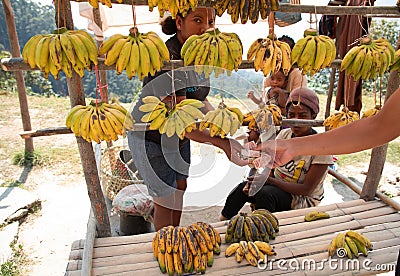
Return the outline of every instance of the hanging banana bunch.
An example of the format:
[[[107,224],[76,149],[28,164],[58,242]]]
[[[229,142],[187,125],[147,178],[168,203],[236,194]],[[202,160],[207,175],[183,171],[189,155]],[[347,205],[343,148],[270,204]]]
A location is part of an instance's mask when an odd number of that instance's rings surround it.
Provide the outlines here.
[[[327,36],[323,35],[318,35],[318,30],[309,28],[304,31],[304,37],[298,40],[292,50],[291,55],[291,59],[292,65],[297,64],[298,68],[301,69],[304,75],[308,73],[312,76],[317,72],[326,67],[331,65],[336,56],[336,48],[335,44],[332,39]]]
[[[169,61],[170,57],[169,52],[165,44],[157,34],[153,32],[143,33],[139,33],[137,27],[130,28],[130,34],[126,36],[116,33],[103,42],[99,49],[99,55],[107,54],[104,63],[104,64],[108,66],[115,64],[117,74],[121,74],[125,70],[129,79],[137,75],[140,80],[149,75],[149,74],[153,76],[157,71],[161,70],[164,61]]]
[[[77,105],[72,108],[66,118],[66,127],[71,129],[76,136],[84,138],[88,142],[94,141],[97,143],[101,143],[101,141],[115,141],[118,139],[118,135],[125,135],[125,130],[132,130],[134,125],[134,121],[130,113],[123,107],[117,103],[108,104],[108,103],[92,101],[89,105]]]
[[[181,55],[184,61],[184,66],[195,65],[195,70],[200,74],[204,72],[205,76],[209,77],[214,70],[216,75],[217,76],[224,71],[219,69],[222,68],[229,70],[227,71],[237,70],[242,61],[243,47],[240,39],[236,33],[227,33],[221,32],[216,28],[207,31],[201,35],[193,35],[189,37],[183,45],[181,51]]]
[[[380,111],[382,106],[380,105],[375,105],[375,107],[367,110],[363,112],[362,118],[367,118],[375,115]]]
[[[265,39],[260,38],[254,41],[251,45],[247,53],[247,61],[254,61],[254,67],[257,72],[261,70],[266,77],[271,72],[276,73],[282,68],[285,75],[289,75],[288,74],[291,68],[291,51],[290,47],[287,43],[277,40],[275,35],[271,34]]]
[[[59,72],[63,71],[68,78],[71,78],[74,70],[80,77],[84,77],[84,69],[91,71],[91,63],[98,65],[98,60],[97,47],[92,37],[85,30],[68,30],[64,27],[59,29],[54,30],[52,34],[38,34],[30,38],[25,45],[22,52],[22,57],[25,62],[29,64],[32,69],[39,68],[42,72],[45,78],[48,78],[49,72],[53,75],[55,79],[59,79]]]
[[[209,128],[210,135],[211,137],[215,136],[219,136],[224,139],[229,133],[232,137],[240,127],[242,123],[243,119],[243,115],[240,109],[226,106],[222,101],[215,110],[209,111],[206,114],[200,124],[199,129],[202,130]]]
[[[329,130],[337,128],[353,122],[359,119],[359,117],[358,113],[354,111],[350,111],[346,106],[344,106],[341,111],[337,111],[324,120],[323,125],[329,128]]]
[[[171,137],[176,133],[180,139],[183,139],[186,133],[191,131],[197,128],[196,123],[197,119],[201,119],[203,117],[203,113],[199,109],[205,105],[201,101],[194,99],[185,99],[180,102],[170,109],[158,98],[154,96],[147,96],[142,99],[143,103],[139,108],[139,110],[147,113],[141,117],[141,121],[149,123],[149,130],[157,130],[158,128],[160,135],[165,133],[167,137]]]
[[[160,17],[164,16],[165,11],[169,11],[173,19],[175,19],[177,14],[180,13],[184,18],[190,10],[194,10],[197,8],[198,4],[198,0],[150,0],[148,1],[149,11],[153,11],[154,7],[157,7]]]
[[[94,8],[99,8],[99,0],[88,0],[89,4]],[[107,6],[107,7],[111,8],[112,6],[112,1],[110,0],[100,0],[100,3]],[[117,0],[118,3],[123,3],[123,0]],[[81,1],[77,0],[77,2],[79,2]]]
[[[388,70],[393,61],[395,61],[395,51],[392,45],[384,37],[374,40],[368,36],[364,36],[360,41],[360,45],[352,47],[343,58],[340,69],[341,71],[345,70],[345,74],[352,77],[356,80],[360,79],[366,80],[371,79],[375,79],[379,76],[382,77],[384,73]]]
[[[254,25],[258,20],[260,15],[262,19],[266,19],[271,11],[277,11],[279,7],[279,3],[278,0],[217,0],[213,3],[213,7],[216,11],[216,15],[221,16],[226,10],[229,15],[231,15],[231,21],[234,23],[238,22],[239,18],[242,24],[245,24],[249,19]]]
[[[268,130],[271,126],[278,126],[282,124],[282,117],[281,112],[279,107],[274,104],[268,104],[260,108],[250,112],[245,115],[244,121],[250,130],[257,130],[264,131]]]

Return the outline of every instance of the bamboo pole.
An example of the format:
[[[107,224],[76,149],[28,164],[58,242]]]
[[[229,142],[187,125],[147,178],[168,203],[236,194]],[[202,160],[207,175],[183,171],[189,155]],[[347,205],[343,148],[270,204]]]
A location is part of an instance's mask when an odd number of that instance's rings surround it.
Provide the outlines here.
[[[97,230],[97,235],[100,237],[106,237],[111,235],[111,229],[105,201],[101,187],[92,144],[88,142],[81,137],[76,137],[82,165],[92,209],[96,218],[97,224],[96,226]],[[67,78],[68,91],[69,91],[71,107],[80,104],[85,106],[85,99],[82,79],[78,76],[76,72],[73,72],[72,78]],[[65,27],[70,30],[74,28],[72,17],[71,8],[69,0],[55,0],[56,14],[57,27]]]
[[[14,13],[13,9],[9,0],[2,0],[3,7],[6,20],[7,30],[10,44],[11,52],[13,58],[20,58],[20,47],[17,34],[14,17]],[[31,126],[31,122],[26,91],[24,79],[22,71],[15,71],[14,73],[16,81],[21,115],[23,128],[24,131],[28,131],[32,130]],[[30,153],[34,151],[33,139],[27,138],[25,141],[25,152]]]

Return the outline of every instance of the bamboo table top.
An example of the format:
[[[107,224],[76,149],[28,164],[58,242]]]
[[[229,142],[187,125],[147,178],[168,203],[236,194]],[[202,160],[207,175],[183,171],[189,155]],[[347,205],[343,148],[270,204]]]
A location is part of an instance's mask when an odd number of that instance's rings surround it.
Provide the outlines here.
[[[380,200],[366,202],[360,199],[351,201],[323,206],[275,213],[279,220],[280,230],[275,240],[271,240],[270,244],[274,246],[277,253],[265,268],[253,267],[245,260],[240,263],[236,262],[234,256],[226,258],[224,253],[227,246],[224,242],[227,221],[212,224],[218,230],[222,237],[221,254],[215,257],[213,266],[206,269],[206,274],[215,275],[242,275],[249,274],[278,275],[282,274],[299,275],[368,275],[381,273],[394,270],[400,247],[400,213]],[[95,238],[92,265],[92,275],[162,275],[152,252],[151,243],[154,233],[137,235],[102,238]],[[373,245],[373,249],[367,257],[361,256],[357,259],[350,260],[346,258],[342,259],[336,256],[329,262],[327,250],[330,242],[337,233],[349,229],[356,230],[369,238]],[[71,276],[81,275],[82,257],[84,240],[78,240],[73,243],[65,275]],[[330,214],[330,218],[311,222],[304,222],[304,215],[311,210],[325,211]],[[386,268],[386,271],[372,271],[376,268]],[[308,266],[314,262],[316,266]]]

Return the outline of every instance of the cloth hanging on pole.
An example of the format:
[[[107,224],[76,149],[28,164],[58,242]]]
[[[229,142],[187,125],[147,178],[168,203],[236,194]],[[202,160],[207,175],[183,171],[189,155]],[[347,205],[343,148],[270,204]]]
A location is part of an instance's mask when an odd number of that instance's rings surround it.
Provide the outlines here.
[[[366,34],[370,20],[367,20],[365,17],[357,15],[344,15],[339,17],[338,27],[337,44],[339,56],[342,59],[349,50],[356,45],[355,40]],[[344,71],[339,73],[339,77],[336,95],[335,109],[339,110],[341,105],[346,103],[348,108],[352,111],[360,113],[362,106],[362,80],[354,81],[353,77],[346,76]],[[376,0],[347,0],[346,6],[373,6],[375,1]]]

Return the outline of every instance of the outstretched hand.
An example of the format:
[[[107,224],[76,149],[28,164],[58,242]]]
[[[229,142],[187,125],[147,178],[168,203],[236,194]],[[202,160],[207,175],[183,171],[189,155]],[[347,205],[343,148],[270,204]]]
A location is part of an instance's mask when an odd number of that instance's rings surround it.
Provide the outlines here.
[[[248,165],[248,161],[243,159],[242,159],[240,154],[242,149],[244,149],[242,145],[237,141],[233,139],[223,139],[226,140],[222,148],[230,161],[239,166],[243,166]]]
[[[262,143],[258,145],[255,149],[261,151],[272,158],[266,165],[264,160],[254,160],[253,163],[255,167],[263,167],[268,166],[266,167],[274,168],[285,164],[292,160],[293,156],[290,149],[288,145],[288,140],[279,139],[277,140],[269,140]]]

